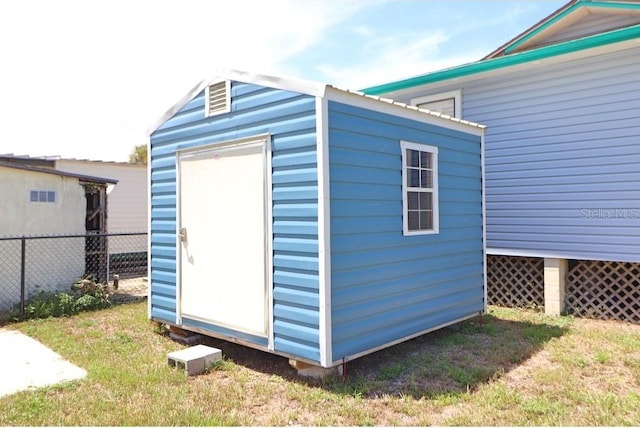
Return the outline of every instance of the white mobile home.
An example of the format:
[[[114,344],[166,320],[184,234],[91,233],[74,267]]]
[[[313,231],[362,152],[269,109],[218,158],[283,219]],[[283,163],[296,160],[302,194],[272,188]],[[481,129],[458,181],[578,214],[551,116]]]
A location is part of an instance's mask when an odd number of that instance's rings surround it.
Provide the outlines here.
[[[22,254],[24,250],[24,281],[27,294],[42,290],[53,290],[68,289],[74,281],[85,274],[86,243],[83,237],[86,232],[87,202],[87,193],[95,192],[97,187],[102,193],[108,184],[117,184],[115,180],[5,162],[0,162],[0,192],[4,200],[0,207],[0,233],[2,252],[0,259],[0,310],[19,301],[22,271]],[[28,240],[16,239],[22,237],[42,236],[43,235],[79,235],[79,238],[67,239]]]

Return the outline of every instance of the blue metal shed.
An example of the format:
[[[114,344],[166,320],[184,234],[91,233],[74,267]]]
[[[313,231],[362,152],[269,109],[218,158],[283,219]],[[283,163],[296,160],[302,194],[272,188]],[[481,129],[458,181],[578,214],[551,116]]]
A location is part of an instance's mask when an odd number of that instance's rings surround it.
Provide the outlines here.
[[[188,330],[222,338],[326,368],[479,314],[485,311],[483,183],[483,126],[394,102],[317,83],[225,70],[197,85],[150,129],[150,281],[149,318]]]

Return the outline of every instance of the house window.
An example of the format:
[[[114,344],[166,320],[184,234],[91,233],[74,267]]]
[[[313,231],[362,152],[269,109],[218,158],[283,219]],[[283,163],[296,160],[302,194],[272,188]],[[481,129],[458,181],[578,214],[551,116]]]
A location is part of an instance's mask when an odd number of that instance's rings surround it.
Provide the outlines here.
[[[55,191],[39,190],[31,190],[29,195],[30,199],[30,202],[43,202],[56,203],[56,195]]]
[[[419,108],[437,112],[452,117],[461,118],[461,91],[459,90],[416,98],[411,100],[411,105],[415,106]]]
[[[206,104],[205,115],[207,117],[229,112],[231,107],[230,90],[230,81],[221,81],[211,84],[206,88],[205,93]]]
[[[439,232],[438,187],[438,148],[434,146],[401,141],[402,158],[403,226],[403,235],[434,234]]]

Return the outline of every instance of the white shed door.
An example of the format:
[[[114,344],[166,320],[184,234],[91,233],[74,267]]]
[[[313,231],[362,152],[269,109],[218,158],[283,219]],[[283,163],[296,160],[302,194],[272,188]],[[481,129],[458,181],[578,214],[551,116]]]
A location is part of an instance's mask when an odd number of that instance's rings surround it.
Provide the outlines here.
[[[265,177],[265,141],[261,141],[196,152],[179,154],[180,187],[179,192],[180,226],[180,311],[182,316],[260,336],[267,337],[267,307]]]

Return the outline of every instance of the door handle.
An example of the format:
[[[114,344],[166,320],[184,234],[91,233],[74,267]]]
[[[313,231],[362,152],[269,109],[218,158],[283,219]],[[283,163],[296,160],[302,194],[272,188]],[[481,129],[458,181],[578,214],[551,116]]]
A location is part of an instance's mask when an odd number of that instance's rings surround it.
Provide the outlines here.
[[[181,242],[186,242],[187,238],[187,231],[186,227],[182,227],[179,231],[178,236]]]

